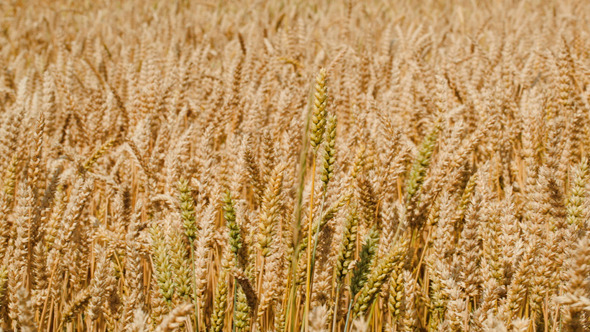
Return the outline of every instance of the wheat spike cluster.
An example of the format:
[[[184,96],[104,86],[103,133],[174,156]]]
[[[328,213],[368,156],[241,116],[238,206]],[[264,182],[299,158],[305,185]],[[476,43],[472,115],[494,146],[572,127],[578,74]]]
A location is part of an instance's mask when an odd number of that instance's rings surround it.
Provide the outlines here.
[[[191,332],[512,331],[590,331],[590,118],[590,1],[580,0],[393,0],[275,0],[271,1],[159,0],[0,0],[0,331],[187,331]]]

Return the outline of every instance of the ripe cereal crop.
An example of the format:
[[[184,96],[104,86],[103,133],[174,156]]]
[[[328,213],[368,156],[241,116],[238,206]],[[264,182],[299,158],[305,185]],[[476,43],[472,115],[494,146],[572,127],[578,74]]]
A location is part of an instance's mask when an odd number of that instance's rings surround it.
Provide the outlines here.
[[[245,0],[227,1],[205,0],[0,0],[0,331],[186,331],[190,332],[513,331],[590,331],[590,161],[590,1],[581,0],[392,0]]]

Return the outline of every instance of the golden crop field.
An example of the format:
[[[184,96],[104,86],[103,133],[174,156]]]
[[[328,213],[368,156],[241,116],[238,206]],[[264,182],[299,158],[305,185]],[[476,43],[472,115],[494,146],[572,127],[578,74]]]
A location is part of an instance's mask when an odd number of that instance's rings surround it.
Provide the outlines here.
[[[228,0],[5,0],[0,2],[0,331],[188,331],[193,332],[506,331],[590,331],[590,12],[590,1],[582,0],[392,0]]]

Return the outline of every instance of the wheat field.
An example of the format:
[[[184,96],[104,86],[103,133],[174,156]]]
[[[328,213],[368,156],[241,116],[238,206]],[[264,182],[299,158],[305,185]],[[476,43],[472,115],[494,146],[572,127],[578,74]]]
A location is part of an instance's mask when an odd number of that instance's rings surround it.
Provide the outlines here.
[[[0,2],[0,331],[227,331],[328,332],[347,331],[590,331],[590,189],[588,152],[590,145],[590,1],[580,0],[451,0],[345,0],[203,1],[191,0],[5,0]]]

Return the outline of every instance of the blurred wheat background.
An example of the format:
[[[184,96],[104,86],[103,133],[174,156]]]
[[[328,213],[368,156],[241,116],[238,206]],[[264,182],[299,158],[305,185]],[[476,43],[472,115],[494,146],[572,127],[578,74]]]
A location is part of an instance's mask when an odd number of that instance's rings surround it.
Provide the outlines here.
[[[131,0],[127,1],[5,0],[0,3],[0,331],[302,331],[590,331],[590,225],[588,152],[590,141],[590,2],[486,0],[251,1]]]

